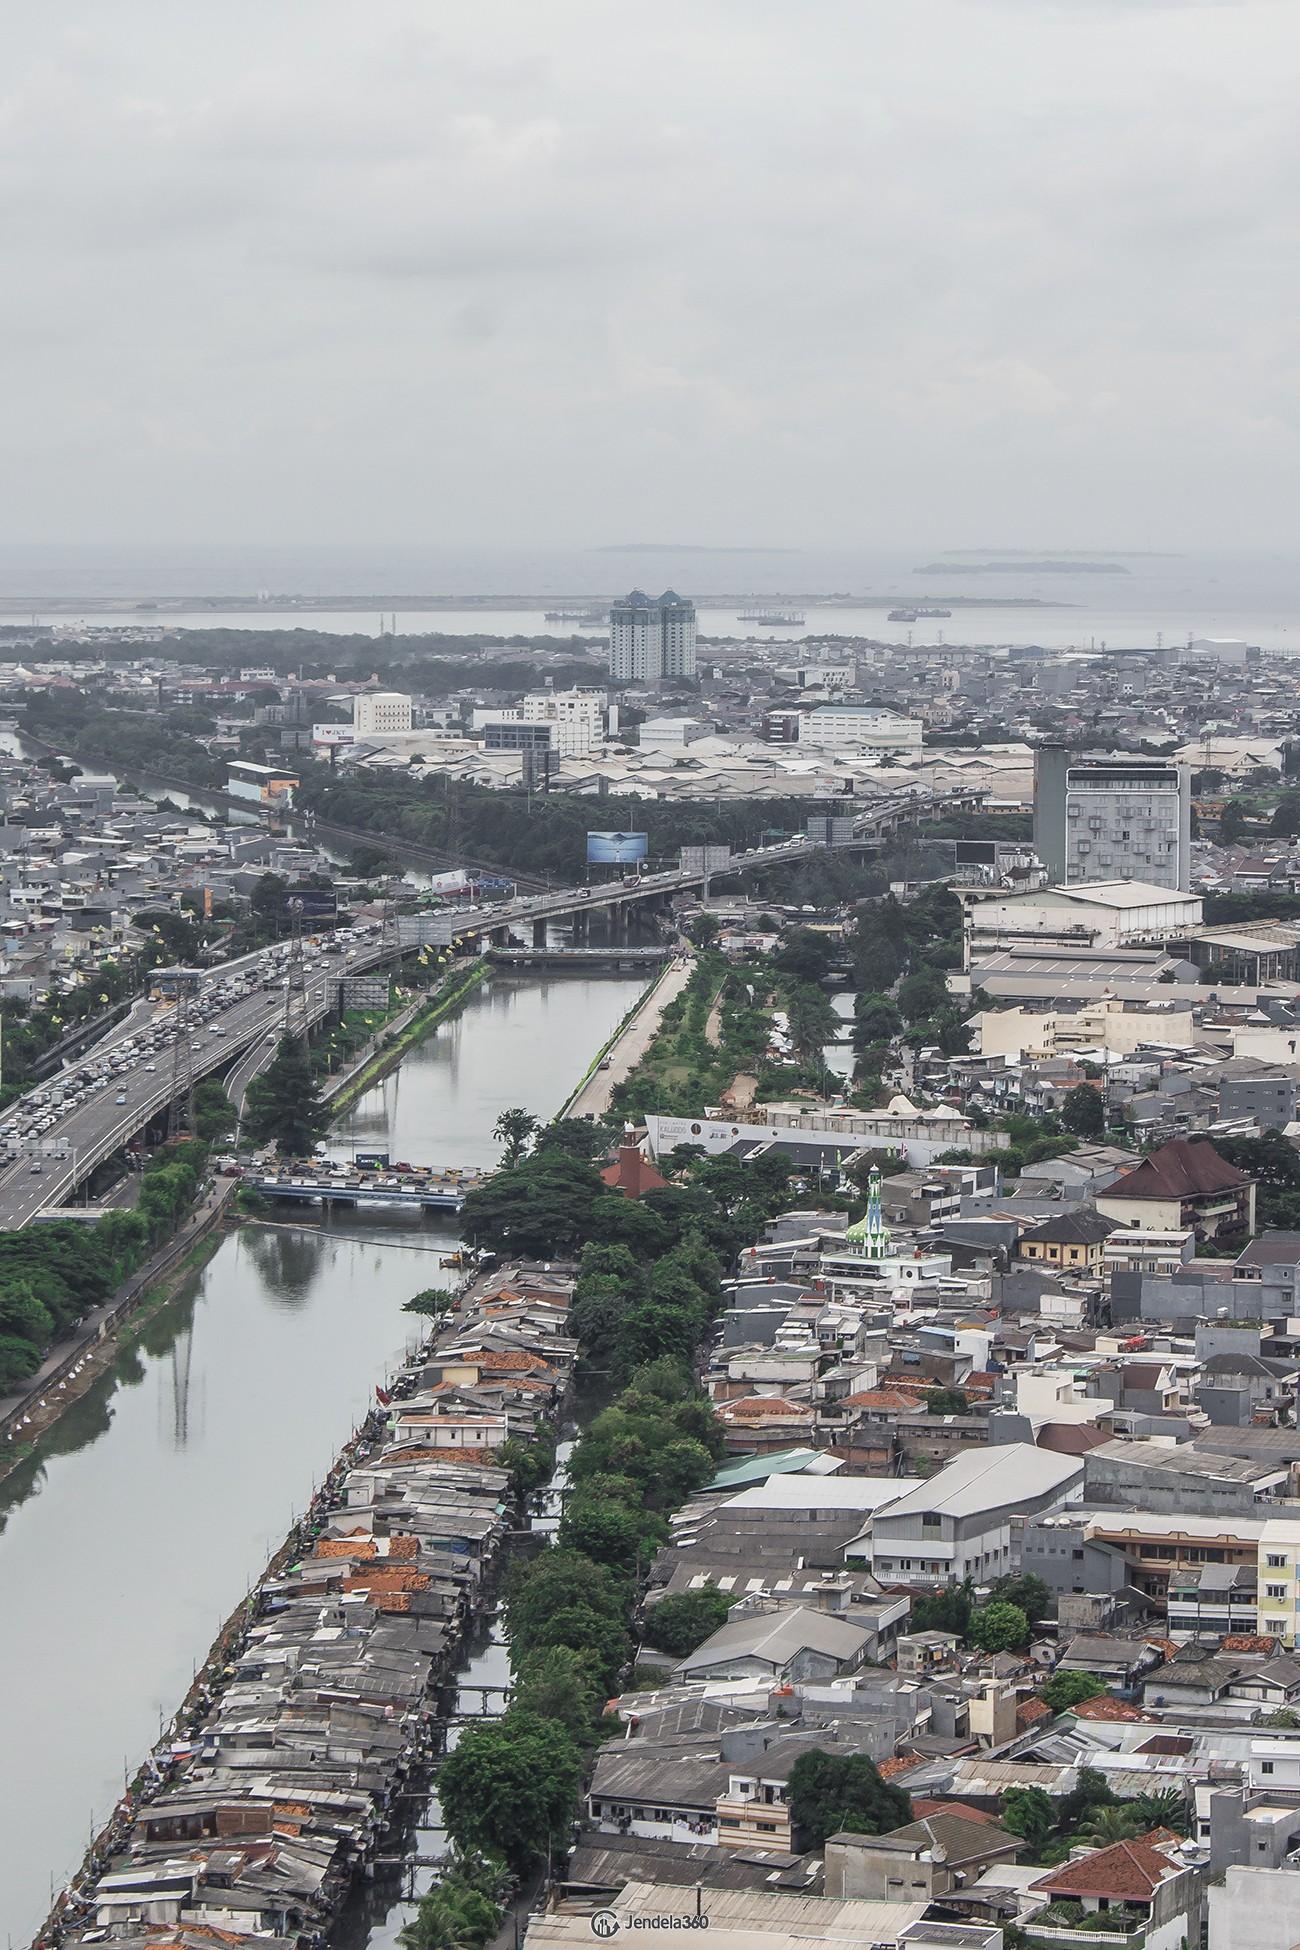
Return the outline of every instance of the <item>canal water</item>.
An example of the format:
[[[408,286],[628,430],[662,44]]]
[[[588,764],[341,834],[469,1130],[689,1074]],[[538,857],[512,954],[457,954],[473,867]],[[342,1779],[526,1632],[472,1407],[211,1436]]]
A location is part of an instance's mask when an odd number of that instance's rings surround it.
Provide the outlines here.
[[[374,1397],[371,1391],[416,1339],[402,1302],[438,1277],[438,1258],[455,1243],[454,1225],[370,1219],[362,1212],[347,1223],[251,1227],[234,1234],[48,1436],[34,1459],[0,1485],[0,1679],[4,1734],[0,1747],[0,1940],[24,1945],[146,1750],[183,1696],[218,1627],[253,1581]],[[493,1163],[492,1126],[501,1109],[515,1104],[551,1116],[645,985],[641,977],[559,977],[537,982],[494,976],[387,1080],[356,1105],[345,1131],[417,1162]],[[484,1678],[496,1675],[501,1649],[483,1646]]]

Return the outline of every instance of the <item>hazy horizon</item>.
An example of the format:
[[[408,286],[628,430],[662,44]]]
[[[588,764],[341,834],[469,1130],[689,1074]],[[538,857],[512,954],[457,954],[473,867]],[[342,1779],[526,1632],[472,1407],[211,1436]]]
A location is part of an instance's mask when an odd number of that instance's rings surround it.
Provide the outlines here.
[[[0,104],[0,224],[7,274],[0,337],[9,376],[0,529],[10,544],[53,547],[596,549],[626,541],[831,551],[1003,547],[1196,551],[1289,547],[1300,428],[1292,334],[1300,15],[1275,0],[826,0],[809,10],[770,0],[665,0],[645,18],[594,0],[491,0],[434,15],[422,0],[293,0],[161,13],[153,0],[40,8],[11,9]]]

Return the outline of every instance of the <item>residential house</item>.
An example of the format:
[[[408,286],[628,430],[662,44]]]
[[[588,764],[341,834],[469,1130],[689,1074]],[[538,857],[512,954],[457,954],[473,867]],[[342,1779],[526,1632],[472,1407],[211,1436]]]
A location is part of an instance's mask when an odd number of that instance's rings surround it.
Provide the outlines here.
[[[881,1836],[842,1832],[829,1837],[825,1849],[825,1893],[830,1898],[855,1897],[893,1901],[940,1901],[965,1890],[990,1864],[1015,1861],[1024,1844],[1022,1839],[981,1816],[974,1818],[954,1813],[929,1814]]]
[[[1098,1212],[1126,1226],[1167,1231],[1192,1228],[1198,1240],[1225,1243],[1246,1239],[1255,1229],[1255,1181],[1225,1161],[1208,1141],[1177,1138],[1163,1145],[1095,1198]]]
[[[1118,1222],[1107,1218],[1095,1211],[1082,1210],[1051,1217],[1021,1234],[1017,1255],[1025,1260],[1076,1273],[1092,1274],[1102,1272],[1104,1246],[1108,1236],[1117,1230]]]
[[[1103,1912],[1122,1942],[1147,1950],[1180,1950],[1181,1945],[1200,1941],[1201,1881],[1198,1872],[1178,1858],[1179,1838],[1145,1836],[1074,1856],[1033,1883],[1031,1892],[1046,1898],[1049,1908],[1032,1918],[1031,1931],[1036,1941],[1076,1944],[1089,1938],[1078,1933],[1074,1904],[1088,1920]],[[1062,1933],[1055,1937],[1050,1917]]]

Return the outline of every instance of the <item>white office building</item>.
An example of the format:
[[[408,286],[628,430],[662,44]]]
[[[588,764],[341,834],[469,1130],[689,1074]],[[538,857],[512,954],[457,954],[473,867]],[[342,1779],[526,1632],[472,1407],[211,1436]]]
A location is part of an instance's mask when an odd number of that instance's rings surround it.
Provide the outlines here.
[[[799,714],[798,743],[821,749],[856,751],[912,752],[921,750],[923,723],[882,708],[843,704],[827,704]]]
[[[568,691],[535,693],[524,696],[517,706],[475,710],[471,721],[475,730],[507,723],[545,725],[550,728],[549,750],[561,757],[584,757],[599,749],[604,737],[605,696],[603,692],[576,688]]]
[[[390,692],[362,692],[353,698],[353,730],[357,738],[405,733],[412,730],[412,701],[408,695]]]
[[[650,683],[665,679],[696,677],[696,613],[694,604],[669,588],[657,600],[636,589],[610,609],[610,674],[617,682]]]

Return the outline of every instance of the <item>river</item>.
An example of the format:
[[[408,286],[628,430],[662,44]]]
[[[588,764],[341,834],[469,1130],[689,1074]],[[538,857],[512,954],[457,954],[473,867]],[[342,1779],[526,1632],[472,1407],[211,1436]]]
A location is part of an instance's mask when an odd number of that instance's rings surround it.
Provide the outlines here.
[[[371,1401],[373,1388],[415,1338],[401,1303],[437,1278],[438,1255],[450,1249],[455,1229],[360,1217],[349,1223],[248,1228],[232,1235],[44,1441],[37,1456],[0,1486],[0,1646],[5,1736],[0,1756],[0,1929],[15,1946],[26,1942],[140,1759],[184,1694],[218,1627],[252,1582]],[[388,1079],[359,1100],[340,1132],[344,1148],[357,1136],[417,1161],[486,1165],[496,1158],[491,1126],[502,1108],[517,1104],[551,1116],[645,984],[641,977],[492,978]]]

